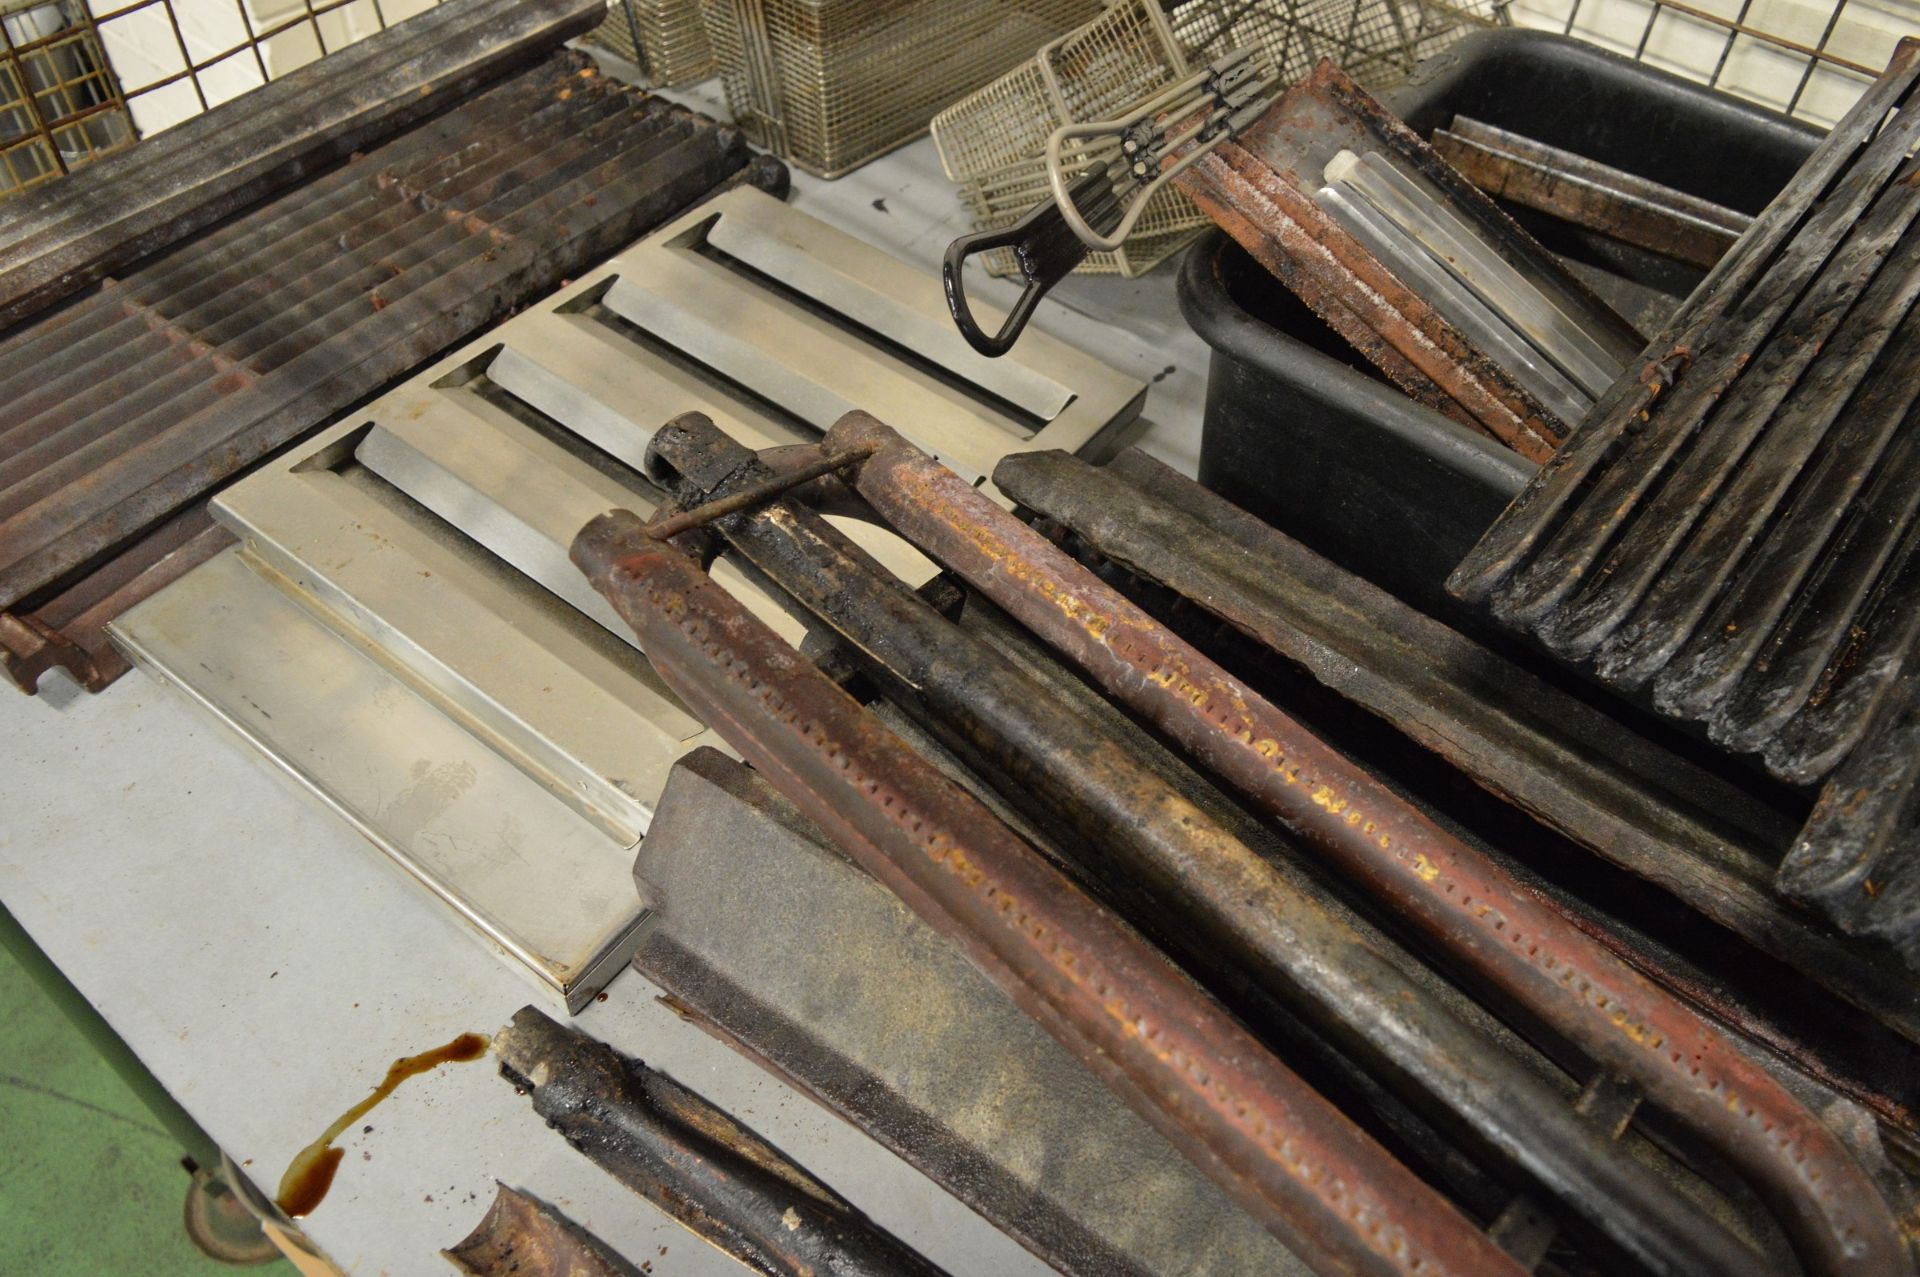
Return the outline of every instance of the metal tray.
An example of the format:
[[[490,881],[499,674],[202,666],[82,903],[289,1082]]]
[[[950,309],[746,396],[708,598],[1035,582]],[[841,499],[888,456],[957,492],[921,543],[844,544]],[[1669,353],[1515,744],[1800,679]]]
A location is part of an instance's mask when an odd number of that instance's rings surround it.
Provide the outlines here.
[[[578,1007],[628,954],[641,903],[623,878],[674,760],[711,737],[657,680],[631,634],[567,559],[576,532],[610,507],[650,514],[663,496],[638,473],[652,431],[679,414],[700,411],[755,449],[808,441],[855,405],[880,414],[981,481],[1006,451],[1031,447],[1103,451],[1143,401],[1146,387],[1053,340],[1032,339],[1014,359],[989,360],[969,350],[947,320],[938,280],[745,186],[694,210],[219,496],[213,513],[243,544],[120,618],[112,632],[134,660],[186,690],[342,814],[571,1006]],[[931,565],[890,533],[852,523],[846,529],[913,585],[932,575]],[[803,633],[777,603],[724,563],[718,574],[792,641]]]

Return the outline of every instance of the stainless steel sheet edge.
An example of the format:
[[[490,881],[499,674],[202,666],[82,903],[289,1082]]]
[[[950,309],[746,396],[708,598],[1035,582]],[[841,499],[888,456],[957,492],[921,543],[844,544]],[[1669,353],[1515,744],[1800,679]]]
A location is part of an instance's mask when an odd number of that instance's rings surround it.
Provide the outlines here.
[[[585,821],[431,708],[373,661],[339,643],[231,548],[115,620],[108,629],[129,659],[209,712],[220,724],[274,763],[276,771],[340,816],[571,1011],[581,1009],[632,955],[644,913],[630,875],[630,850]],[[368,765],[386,753],[398,766]]]

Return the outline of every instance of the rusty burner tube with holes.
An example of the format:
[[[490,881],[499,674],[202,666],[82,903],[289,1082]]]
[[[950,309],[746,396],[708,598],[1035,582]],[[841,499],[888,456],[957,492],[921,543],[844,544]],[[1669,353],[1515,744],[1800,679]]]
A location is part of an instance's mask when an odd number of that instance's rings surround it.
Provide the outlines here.
[[[672,545],[651,540],[636,515],[616,511],[593,520],[574,541],[572,559],[638,634],[655,668],[671,689],[857,861],[943,934],[950,936],[1031,1015],[1317,1272],[1359,1275],[1519,1274],[1521,1270],[1468,1220],[1275,1059],[1141,937],[1090,900],[981,804],[895,736]]]
[[[522,1008],[492,1042],[503,1074],[529,1093],[535,1111],[598,1167],[709,1243],[758,1273],[784,1277],[946,1277],[943,1271],[887,1232],[786,1155],[718,1106],[641,1061],[621,1056],[613,1048],[530,1007]],[[532,1254],[517,1257],[532,1273]]]
[[[1815,1274],[1912,1274],[1913,1267],[1890,1210],[1868,1174],[1832,1132],[1715,1028],[1605,950],[1495,863],[1452,836],[1000,507],[870,416],[850,412],[826,436],[829,450],[878,444],[854,486],[890,524],[1088,672],[1098,684],[1309,841],[1368,891],[1601,1064],[1637,1082],[1653,1105],[1692,1127],[1748,1180],[1780,1221],[1804,1267]],[[1018,500],[1018,455],[998,467],[994,482]]]
[[[1252,981],[1357,1049],[1375,1068],[1404,1083],[1420,1106],[1462,1123],[1556,1202],[1555,1214],[1576,1216],[1651,1273],[1752,1276],[1769,1268],[1763,1259],[1634,1160],[1555,1091],[1396,969],[1353,930],[1145,766],[1123,744],[1093,729],[1001,653],[946,619],[812,511],[781,501],[746,513],[733,494],[769,491],[770,468],[701,414],[691,412],[657,431],[648,449],[648,474],[686,506],[731,504],[716,528],[745,560],[888,674],[1014,783],[1034,793],[1085,842],[1065,851],[1092,876],[1141,884],[1172,921],[1188,962]]]

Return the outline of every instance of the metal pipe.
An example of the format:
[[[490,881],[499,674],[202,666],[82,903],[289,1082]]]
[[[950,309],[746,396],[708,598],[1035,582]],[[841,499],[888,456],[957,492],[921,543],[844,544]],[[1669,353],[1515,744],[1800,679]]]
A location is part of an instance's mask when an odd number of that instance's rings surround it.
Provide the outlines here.
[[[1458,1019],[1316,900],[1287,882],[1274,867],[993,648],[946,620],[817,515],[788,501],[721,520],[715,527],[752,565],[895,679],[1014,783],[1035,793],[1086,843],[1064,850],[1097,877],[1119,877],[1153,894],[1156,905],[1177,915],[1163,931],[1183,937],[1188,961],[1255,982],[1361,1050],[1377,1070],[1469,1130],[1558,1204],[1652,1272],[1733,1274],[1765,1270],[1765,1261],[1632,1160],[1549,1086]],[[769,470],[704,416],[689,413],[656,432],[648,451],[648,472],[686,505],[769,491]]]
[[[533,1007],[524,1007],[493,1040],[502,1073],[527,1091],[536,1112],[595,1164],[694,1233],[756,1271],[776,1277],[942,1277],[942,1271],[886,1232],[786,1155],[707,1100],[638,1060],[624,1059],[606,1044],[559,1024]]]
[[[641,1273],[603,1241],[545,1202],[496,1181],[496,1196],[482,1220],[464,1240],[440,1253],[450,1264],[470,1277],[641,1277]]]
[[[1097,682],[1330,857],[1348,876],[1606,1067],[1638,1082],[1651,1103],[1693,1127],[1745,1176],[1780,1220],[1804,1265],[1815,1274],[1913,1272],[1891,1212],[1865,1172],[1835,1136],[1724,1035],[1606,951],[1497,865],[1452,836],[1005,511],[871,417],[850,413],[827,434],[829,449],[879,444],[854,486],[893,526],[1086,670]],[[996,468],[995,482],[1018,501],[1027,462],[1015,454]]]
[[[1643,738],[1491,649],[1410,607],[1136,449],[1096,468],[1056,452],[1031,456],[1022,502],[1043,519],[1071,529],[1076,556],[1089,551],[1177,594],[1389,724],[1513,806],[1673,896],[1914,1043],[1920,1043],[1920,1013],[1905,975],[1788,906],[1772,891],[1773,857],[1794,838],[1795,825],[1729,783]],[[1720,988],[1706,988],[1643,948],[1625,960],[1723,1022],[1740,1023],[1746,1038],[1789,1059],[1897,1124],[1912,1125],[1913,1088],[1888,1082],[1920,1067],[1920,1052],[1886,1038],[1870,1049],[1829,1000],[1818,1000],[1830,1049]],[[1807,992],[1770,1004],[1807,1003]],[[1888,1062],[1859,1070],[1872,1057]]]
[[[904,744],[672,546],[648,538],[638,517],[618,511],[592,521],[575,541],[572,558],[631,625],[666,683],[859,863],[941,931],[954,937],[1001,987],[1311,1267],[1327,1274],[1513,1274],[1521,1271],[1488,1238],[1280,1063],[1145,941],[1080,892],[979,803]]]
[[[856,449],[800,464],[782,473],[765,467],[758,484],[738,489],[694,507],[658,517],[648,524],[648,533],[653,539],[664,541],[727,516],[765,503],[814,480],[822,478],[855,464],[870,455],[870,450]]]

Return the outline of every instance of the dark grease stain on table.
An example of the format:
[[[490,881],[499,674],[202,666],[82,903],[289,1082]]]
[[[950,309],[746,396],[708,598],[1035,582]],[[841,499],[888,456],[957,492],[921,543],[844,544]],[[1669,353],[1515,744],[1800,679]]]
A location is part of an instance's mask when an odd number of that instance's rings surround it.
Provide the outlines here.
[[[395,1061],[380,1084],[364,1099],[341,1115],[321,1136],[295,1156],[280,1183],[275,1204],[290,1217],[304,1216],[316,1208],[327,1195],[345,1151],[332,1145],[334,1140],[410,1078],[447,1063],[468,1062],[482,1058],[489,1044],[488,1036],[466,1032],[444,1045]]]

